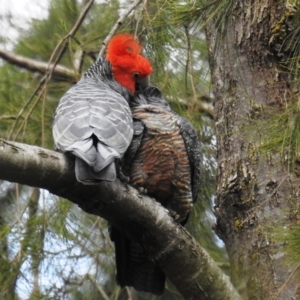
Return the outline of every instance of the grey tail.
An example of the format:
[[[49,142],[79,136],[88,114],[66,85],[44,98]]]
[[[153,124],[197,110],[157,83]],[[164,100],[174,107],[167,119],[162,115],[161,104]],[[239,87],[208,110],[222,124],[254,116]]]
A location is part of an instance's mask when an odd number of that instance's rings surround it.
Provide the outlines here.
[[[150,261],[146,254],[140,245],[127,239],[122,233],[113,226],[111,226],[111,238],[115,245],[116,266],[117,272],[116,278],[117,282],[122,288],[126,286],[132,286],[138,291],[151,293],[156,295],[160,295],[164,292],[165,280],[166,279],[165,275],[154,262]]]
[[[114,149],[106,145],[99,141],[97,137],[93,134],[89,139],[82,141],[77,141],[77,147],[71,152],[76,155],[75,168],[75,172],[77,180],[85,184],[94,184],[100,181],[114,181],[116,178],[116,169],[115,160],[120,158],[122,156]]]
[[[79,157],[76,157],[75,164],[75,171],[76,179],[80,182],[84,183],[85,184],[95,184],[100,181],[114,181],[116,178],[116,167],[115,162],[112,162],[104,168],[99,171],[96,172],[93,167],[89,165]]]

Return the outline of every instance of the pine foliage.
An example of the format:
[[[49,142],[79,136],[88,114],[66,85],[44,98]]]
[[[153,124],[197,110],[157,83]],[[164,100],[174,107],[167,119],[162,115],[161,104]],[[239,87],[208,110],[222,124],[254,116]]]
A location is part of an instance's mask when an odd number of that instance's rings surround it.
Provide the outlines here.
[[[128,295],[135,299],[159,299],[127,289],[122,291],[115,284],[115,274],[113,246],[109,238],[106,221],[84,213],[66,200],[58,199],[47,192],[2,181],[0,188],[0,298],[7,299],[110,299],[127,299]],[[11,52],[45,63],[56,62],[74,72],[67,80],[54,74],[47,78],[44,73],[34,72],[14,65],[3,60],[0,64],[0,137],[53,149],[51,126],[54,111],[62,94],[76,82],[97,57],[103,41],[116,23],[120,15],[132,2],[115,0],[107,2],[95,1],[74,37],[69,34],[88,1],[70,0],[49,0],[49,10],[46,18],[31,20],[28,29],[22,30],[18,28],[20,34],[17,41],[12,41],[6,36],[0,37],[0,48],[4,45],[13,45]],[[202,245],[206,247],[217,261],[224,262],[224,250],[218,246],[210,227],[213,221],[211,208],[213,204],[216,172],[212,101],[204,32],[199,24],[182,22],[182,9],[196,16],[197,11],[188,0],[179,10],[179,2],[158,0],[139,5],[126,19],[118,32],[130,32],[136,34],[145,46],[143,50],[155,68],[151,79],[152,83],[162,89],[166,97],[176,111],[190,119],[198,130],[202,145],[203,161],[202,181],[200,195],[187,227]],[[168,289],[160,299],[182,299],[168,282]],[[65,54],[60,58],[58,54],[61,49]]]

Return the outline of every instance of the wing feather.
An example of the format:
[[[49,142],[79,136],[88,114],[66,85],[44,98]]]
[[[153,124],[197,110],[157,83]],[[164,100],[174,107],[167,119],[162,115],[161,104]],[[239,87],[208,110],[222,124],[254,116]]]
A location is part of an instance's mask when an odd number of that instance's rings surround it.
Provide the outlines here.
[[[132,139],[133,133],[133,127],[131,111],[125,98],[102,81],[92,78],[83,78],[67,92],[61,99],[56,112],[53,123],[53,135],[55,144],[58,149],[64,152],[68,151],[73,153],[85,162],[88,166],[92,166],[95,172],[99,172],[113,162],[117,158],[121,158],[127,149]],[[83,164],[77,164],[77,170],[83,170],[86,166]],[[112,168],[108,169],[110,178],[114,177]],[[89,172],[85,169],[83,178],[88,176]],[[91,175],[96,178],[95,174]]]

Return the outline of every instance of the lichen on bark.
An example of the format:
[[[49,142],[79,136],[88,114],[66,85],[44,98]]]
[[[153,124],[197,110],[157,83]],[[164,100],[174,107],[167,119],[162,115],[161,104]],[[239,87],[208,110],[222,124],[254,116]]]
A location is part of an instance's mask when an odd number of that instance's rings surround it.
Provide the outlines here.
[[[273,299],[274,295],[279,299],[289,299],[296,294],[297,284],[285,284],[290,273],[289,265],[284,264],[285,255],[283,244],[273,239],[274,229],[290,223],[289,212],[291,207],[288,200],[293,192],[299,193],[299,186],[294,174],[289,173],[279,152],[263,155],[259,149],[263,142],[262,125],[267,115],[265,111],[275,108],[279,111],[283,106],[283,102],[292,99],[291,87],[293,83],[290,74],[283,68],[281,58],[274,54],[270,40],[274,34],[274,26],[281,20],[280,16],[286,12],[286,5],[282,1],[239,1],[233,4],[231,13],[235,16],[228,20],[226,28],[222,33],[218,32],[215,22],[207,23],[206,34],[208,39],[213,85],[217,141],[218,179],[217,200],[215,213],[217,218],[216,232],[225,242],[232,268],[232,279],[244,299]]]

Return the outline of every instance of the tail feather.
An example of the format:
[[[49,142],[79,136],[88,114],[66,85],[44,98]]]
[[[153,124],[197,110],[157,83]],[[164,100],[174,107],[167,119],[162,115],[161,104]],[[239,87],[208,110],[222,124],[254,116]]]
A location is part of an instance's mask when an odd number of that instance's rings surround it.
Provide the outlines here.
[[[96,160],[96,149],[93,144],[93,140],[91,138],[83,140],[79,140],[73,143],[67,147],[66,146],[65,151],[69,151],[73,153],[76,156],[80,158],[86,162],[87,164],[91,166],[95,164]]]
[[[118,284],[122,287],[127,286],[131,286],[140,291],[160,295],[163,293],[165,284],[165,274],[160,270],[156,264],[149,260],[146,254],[140,245],[127,239],[122,233],[112,226],[111,229],[111,240],[115,243],[116,265],[117,273],[116,277]]]
[[[109,181],[114,181],[116,178],[116,167],[114,162],[113,162],[100,171],[98,172],[97,172],[83,160],[77,157],[76,156],[75,163],[75,171],[76,179],[80,182],[84,183],[85,184],[94,184],[102,180]]]
[[[116,158],[120,158],[121,157],[119,153],[115,150],[112,148],[105,145],[100,142],[97,143],[96,163],[94,166],[95,173],[100,171],[113,162]]]
[[[67,150],[72,152],[76,156],[75,167],[75,172],[77,180],[83,183],[88,184],[93,184],[100,181],[100,180],[113,181],[116,179],[116,169],[115,160],[120,158],[121,156],[116,150],[100,142],[96,136],[92,135],[91,137],[82,141],[78,141],[74,143]]]

